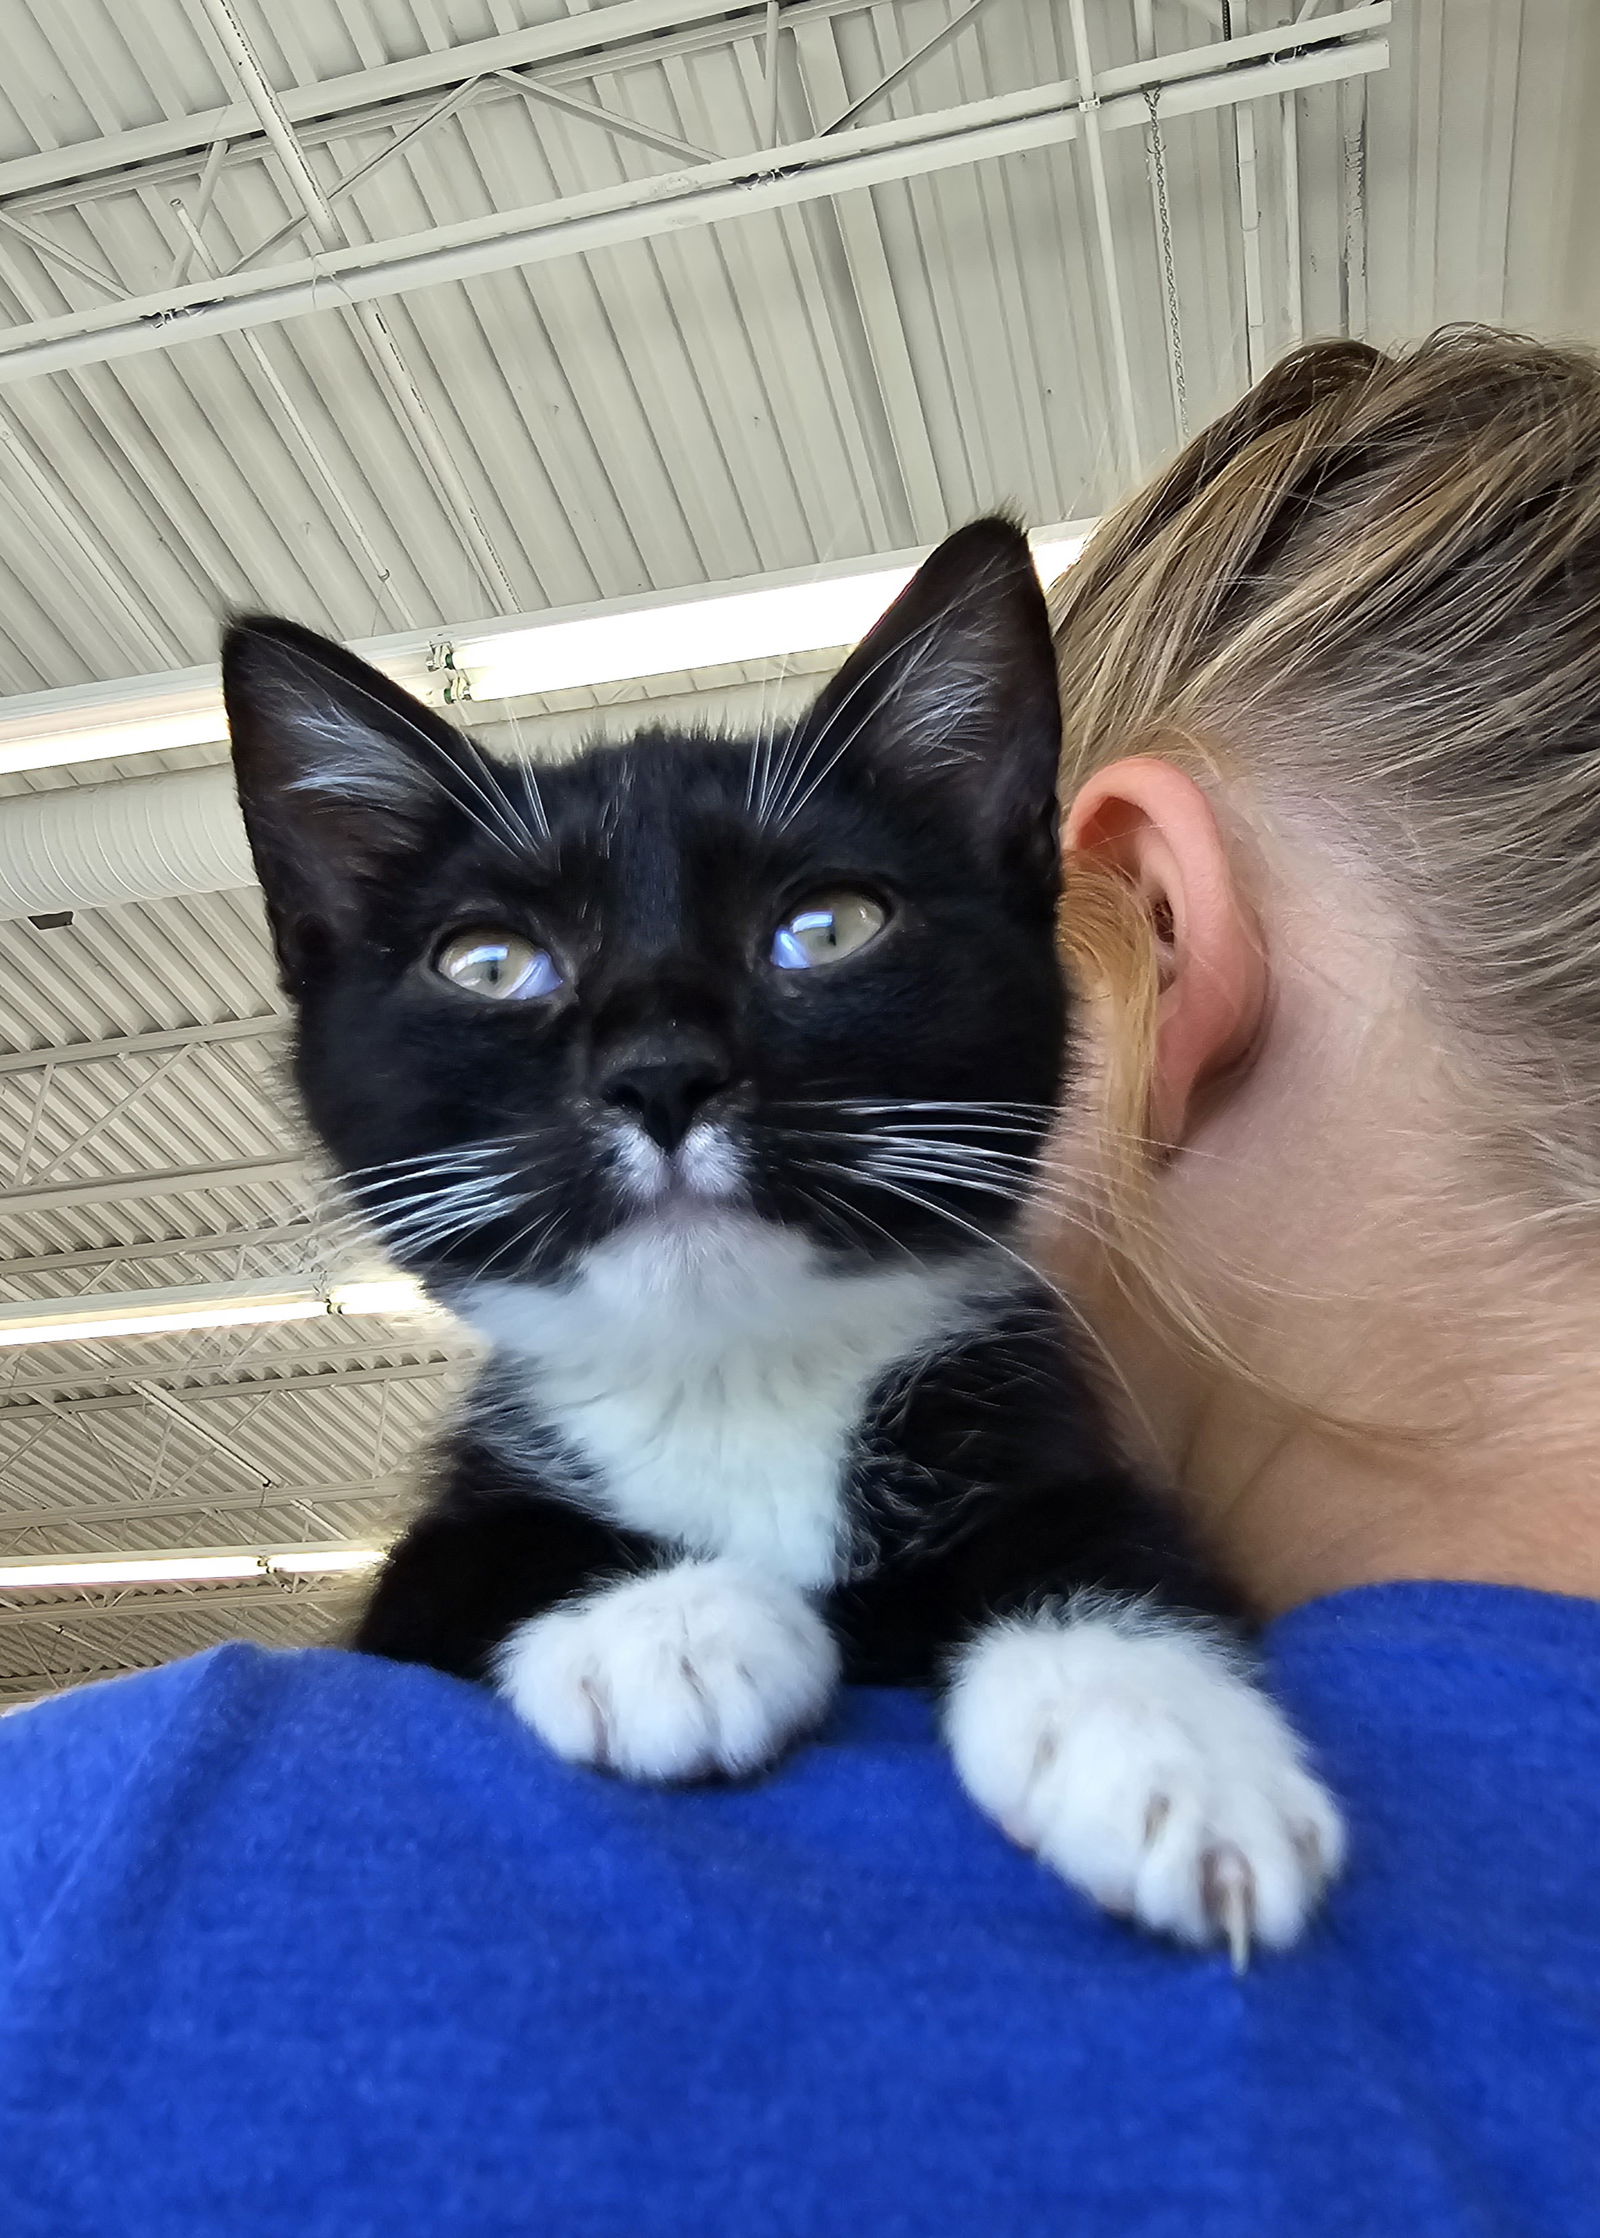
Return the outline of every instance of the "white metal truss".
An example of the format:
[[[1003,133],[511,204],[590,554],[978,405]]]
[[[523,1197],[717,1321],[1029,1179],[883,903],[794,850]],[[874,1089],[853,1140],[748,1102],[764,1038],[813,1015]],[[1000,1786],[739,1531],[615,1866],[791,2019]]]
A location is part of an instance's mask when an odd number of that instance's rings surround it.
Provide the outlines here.
[[[306,262],[237,272],[15,328],[0,335],[0,383],[170,347],[182,340],[229,332],[730,219],[1070,140],[1092,113],[1093,136],[1146,124],[1145,88],[1158,85],[1167,114],[1185,114],[1363,76],[1387,63],[1388,0],[1374,4],[1089,76],[1083,84],[1059,83],[702,164],[691,169],[386,241],[327,251]]]

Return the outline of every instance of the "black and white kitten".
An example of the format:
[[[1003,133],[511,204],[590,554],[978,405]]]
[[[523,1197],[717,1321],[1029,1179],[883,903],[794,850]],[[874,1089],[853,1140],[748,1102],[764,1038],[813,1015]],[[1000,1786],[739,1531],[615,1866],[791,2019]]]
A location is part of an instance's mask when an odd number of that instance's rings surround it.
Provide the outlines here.
[[[1225,1600],[1115,1450],[1054,1298],[1026,1269],[1014,1241],[1063,1070],[1068,1023],[1056,948],[1058,695],[1046,609],[1021,532],[988,519],[948,539],[799,722],[754,741],[651,732],[549,769],[489,760],[449,724],[337,646],[280,620],[243,621],[226,638],[224,674],[241,800],[298,1024],[297,1077],[314,1128],[395,1258],[492,1343],[493,1353],[445,1446],[431,1504],[392,1551],[356,1637],[363,1649],[492,1683],[561,1756],[655,1781],[753,1772],[822,1718],[839,1678],[937,1685],[958,1774],[1005,1830],[1106,1906],[1191,1943],[1291,1942],[1341,1858],[1339,1816],[1227,1636]]]

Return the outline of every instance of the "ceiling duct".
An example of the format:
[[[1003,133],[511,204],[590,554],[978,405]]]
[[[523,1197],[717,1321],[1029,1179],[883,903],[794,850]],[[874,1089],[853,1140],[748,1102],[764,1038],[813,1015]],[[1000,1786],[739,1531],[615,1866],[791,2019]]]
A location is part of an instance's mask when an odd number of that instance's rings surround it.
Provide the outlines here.
[[[94,785],[65,787],[0,801],[0,920],[13,920],[65,910],[150,901],[251,885],[255,874],[228,766]]]

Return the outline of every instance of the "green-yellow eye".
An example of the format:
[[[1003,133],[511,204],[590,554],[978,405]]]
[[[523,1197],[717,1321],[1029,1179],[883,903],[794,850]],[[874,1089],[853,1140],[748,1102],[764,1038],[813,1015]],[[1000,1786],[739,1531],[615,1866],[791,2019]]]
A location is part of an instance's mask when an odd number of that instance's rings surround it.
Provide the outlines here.
[[[536,999],[556,992],[562,985],[561,976],[550,954],[520,935],[489,928],[475,928],[444,941],[433,957],[433,970],[450,985],[469,995],[499,1001]]]
[[[812,969],[834,963],[861,950],[878,935],[888,920],[886,908],[865,895],[844,891],[817,896],[792,913],[778,928],[772,940],[771,961],[782,970]]]

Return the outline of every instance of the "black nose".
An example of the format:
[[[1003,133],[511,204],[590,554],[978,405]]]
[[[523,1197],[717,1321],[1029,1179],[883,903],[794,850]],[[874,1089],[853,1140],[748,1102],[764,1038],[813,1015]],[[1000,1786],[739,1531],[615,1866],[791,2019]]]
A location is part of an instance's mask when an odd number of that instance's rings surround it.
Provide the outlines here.
[[[733,1075],[725,1059],[712,1047],[705,1045],[666,1053],[639,1050],[619,1058],[604,1069],[595,1085],[602,1101],[633,1116],[655,1142],[666,1152],[675,1150],[710,1099],[729,1085]]]

